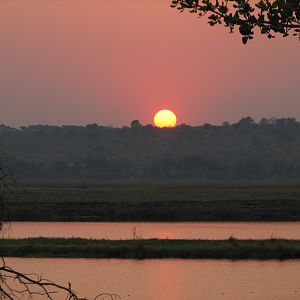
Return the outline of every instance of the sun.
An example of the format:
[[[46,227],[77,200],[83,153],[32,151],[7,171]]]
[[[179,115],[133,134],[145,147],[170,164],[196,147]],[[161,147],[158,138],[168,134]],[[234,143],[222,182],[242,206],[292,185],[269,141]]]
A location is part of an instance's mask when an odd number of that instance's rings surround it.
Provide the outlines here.
[[[170,110],[164,109],[157,112],[154,117],[154,125],[160,128],[167,127],[175,127],[176,125],[177,119],[175,113]]]

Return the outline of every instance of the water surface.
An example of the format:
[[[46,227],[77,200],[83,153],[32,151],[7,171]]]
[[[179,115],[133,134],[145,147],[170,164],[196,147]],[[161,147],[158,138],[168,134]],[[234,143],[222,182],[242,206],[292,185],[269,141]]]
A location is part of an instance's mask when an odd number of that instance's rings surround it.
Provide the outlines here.
[[[226,239],[233,235],[238,238],[245,239],[259,239],[270,238],[270,236],[291,239],[300,239],[300,222],[167,222],[74,222],[12,222],[10,236],[12,238],[37,237],[41,236],[48,237],[75,237],[101,239],[129,239],[133,237],[134,228],[137,235],[143,238],[158,238],[181,239]]]
[[[217,260],[186,260],[174,259],[144,260],[140,261],[136,260],[103,259],[99,260],[93,259],[39,259],[7,258],[7,264],[27,273],[37,272],[42,273],[44,277],[66,285],[69,280],[76,291],[80,292],[79,295],[91,297],[100,292],[118,293],[122,299],[141,300],[264,300],[270,299],[275,300],[300,300],[300,261],[239,261]],[[64,299],[62,295],[56,299]]]

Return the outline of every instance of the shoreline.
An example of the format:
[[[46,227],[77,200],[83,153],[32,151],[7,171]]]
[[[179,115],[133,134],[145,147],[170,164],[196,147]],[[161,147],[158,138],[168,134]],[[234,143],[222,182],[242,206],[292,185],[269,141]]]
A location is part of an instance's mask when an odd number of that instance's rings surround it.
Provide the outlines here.
[[[76,238],[41,238],[11,239],[0,239],[0,256],[7,257],[56,258],[112,258],[135,259],[171,258],[192,259],[227,259],[238,260],[242,259],[255,260],[273,260],[300,259],[300,240],[276,239],[272,238],[263,240],[243,240],[232,237],[226,240],[187,240],[155,239],[117,240],[100,240]]]

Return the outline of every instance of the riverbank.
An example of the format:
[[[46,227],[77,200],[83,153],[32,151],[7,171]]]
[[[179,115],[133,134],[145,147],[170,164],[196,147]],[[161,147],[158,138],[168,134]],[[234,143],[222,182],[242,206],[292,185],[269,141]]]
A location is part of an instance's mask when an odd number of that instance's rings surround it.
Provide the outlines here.
[[[30,238],[26,239],[0,239],[0,256],[8,257],[63,258],[128,258],[135,259],[158,258],[223,259],[255,259],[259,260],[276,259],[300,259],[300,240],[271,239],[263,240],[238,240],[234,238],[230,238],[227,240],[169,240],[149,239],[145,240],[141,239],[135,240],[99,240],[72,238],[67,239],[63,238]]]
[[[179,182],[143,182],[134,181],[130,182],[42,182],[20,182],[13,191],[8,202],[10,221],[144,221],[164,221],[168,222],[181,221],[300,221],[300,182],[292,181],[229,182],[224,181],[212,182],[183,181]]]

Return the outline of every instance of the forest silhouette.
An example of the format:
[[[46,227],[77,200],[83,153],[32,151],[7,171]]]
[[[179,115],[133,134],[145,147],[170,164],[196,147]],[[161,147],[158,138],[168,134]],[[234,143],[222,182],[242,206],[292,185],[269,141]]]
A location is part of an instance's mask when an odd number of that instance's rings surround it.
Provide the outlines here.
[[[18,129],[0,124],[0,138],[7,151],[8,164],[18,178],[25,179],[89,180],[141,180],[145,179],[154,180],[179,180],[184,179],[217,180],[295,179],[300,178],[300,123],[293,118],[263,119],[256,124],[251,117],[245,117],[233,124],[225,122],[221,126],[206,124],[199,126],[191,126],[182,124],[174,128],[158,128],[151,125],[141,125],[138,120],[134,120],[130,127],[116,128],[91,124],[84,126],[66,125],[62,126],[40,125],[23,126]]]

